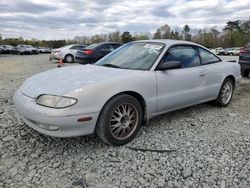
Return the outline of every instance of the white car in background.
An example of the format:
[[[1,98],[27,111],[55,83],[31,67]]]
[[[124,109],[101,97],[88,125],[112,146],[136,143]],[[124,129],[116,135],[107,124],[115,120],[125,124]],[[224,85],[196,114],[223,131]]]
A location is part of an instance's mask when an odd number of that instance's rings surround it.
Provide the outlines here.
[[[227,55],[227,51],[223,48],[221,47],[220,47],[210,50],[211,52],[217,55]]]
[[[67,45],[60,48],[54,49],[51,51],[51,55],[50,59],[52,60],[54,59],[59,60],[61,59],[65,61],[63,62],[69,63],[73,63],[75,59],[76,52],[79,50],[83,50],[87,45],[79,44],[73,44],[71,45]]]
[[[39,52],[40,53],[50,53],[51,51],[47,48],[41,46],[37,46],[35,47]]]
[[[233,55],[238,56],[240,53],[240,49],[242,48],[238,47],[234,47],[236,48],[230,48],[226,50],[228,55],[233,56]]]

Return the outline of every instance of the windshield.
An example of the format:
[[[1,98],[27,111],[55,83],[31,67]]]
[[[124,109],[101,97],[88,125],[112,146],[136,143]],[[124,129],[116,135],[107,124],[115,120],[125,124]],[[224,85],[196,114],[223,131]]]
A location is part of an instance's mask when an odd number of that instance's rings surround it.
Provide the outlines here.
[[[124,45],[108,55],[103,58],[96,63],[96,65],[107,66],[117,68],[127,69],[144,70],[149,70],[162,51],[165,45],[163,43],[149,42],[135,42],[133,43],[129,43],[125,45]]]

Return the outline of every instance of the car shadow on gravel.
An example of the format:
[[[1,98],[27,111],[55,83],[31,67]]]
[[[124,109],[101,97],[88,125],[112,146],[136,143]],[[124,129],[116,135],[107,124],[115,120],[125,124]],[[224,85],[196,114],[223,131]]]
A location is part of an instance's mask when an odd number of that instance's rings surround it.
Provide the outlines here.
[[[152,118],[146,126],[148,127],[157,126],[160,122],[165,121],[167,125],[168,121],[169,123],[173,121],[177,121],[184,118],[197,118],[197,113],[201,114],[202,113],[206,113],[207,110],[210,110],[218,107],[211,106],[213,105],[205,104],[201,104],[197,105],[174,111],[154,117],[155,118]]]

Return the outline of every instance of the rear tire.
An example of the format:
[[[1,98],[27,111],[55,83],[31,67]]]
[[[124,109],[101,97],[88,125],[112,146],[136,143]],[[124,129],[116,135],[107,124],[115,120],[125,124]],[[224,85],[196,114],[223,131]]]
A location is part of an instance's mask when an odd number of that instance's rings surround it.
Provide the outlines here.
[[[73,63],[74,61],[74,57],[71,55],[66,55],[64,59],[65,62],[68,63]]]
[[[129,95],[123,94],[115,97],[108,101],[100,113],[96,127],[95,132],[102,141],[110,145],[122,145],[126,144],[132,140],[136,135],[142,123],[142,118],[143,114],[142,112],[142,108],[139,102],[133,97]]]
[[[232,79],[228,78],[226,78],[223,83],[220,90],[219,94],[216,100],[212,102],[217,106],[224,107],[225,107],[229,104],[232,98],[234,91],[234,83]]]
[[[248,77],[250,72],[249,70],[244,70],[246,71],[242,71],[242,76],[244,77]]]

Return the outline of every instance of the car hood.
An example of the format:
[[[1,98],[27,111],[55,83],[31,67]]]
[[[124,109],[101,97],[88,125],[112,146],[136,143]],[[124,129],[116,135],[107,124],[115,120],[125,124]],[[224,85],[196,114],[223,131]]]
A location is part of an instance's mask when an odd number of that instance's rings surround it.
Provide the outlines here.
[[[109,79],[115,79],[115,77],[128,76],[142,71],[112,68],[86,64],[88,65],[69,66],[61,68],[54,69],[37,74],[27,79],[23,84],[20,89],[22,93],[32,98],[36,98],[42,94],[63,95],[73,90],[96,82],[103,81]]]

